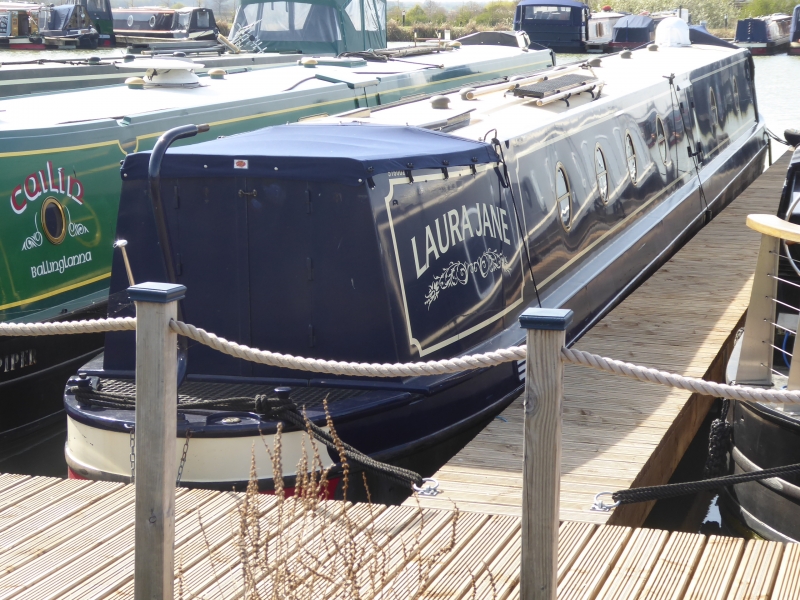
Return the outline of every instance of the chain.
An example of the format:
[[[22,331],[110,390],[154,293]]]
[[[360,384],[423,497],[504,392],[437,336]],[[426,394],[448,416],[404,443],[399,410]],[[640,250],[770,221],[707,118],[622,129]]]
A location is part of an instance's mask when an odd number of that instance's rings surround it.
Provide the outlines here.
[[[131,427],[129,436],[130,442],[130,458],[129,456],[131,471],[131,483],[135,482],[135,427]]]
[[[186,462],[190,439],[192,434],[192,430],[187,428],[185,442],[183,447],[182,454],[179,466],[177,476],[176,486],[180,486],[183,470]]]

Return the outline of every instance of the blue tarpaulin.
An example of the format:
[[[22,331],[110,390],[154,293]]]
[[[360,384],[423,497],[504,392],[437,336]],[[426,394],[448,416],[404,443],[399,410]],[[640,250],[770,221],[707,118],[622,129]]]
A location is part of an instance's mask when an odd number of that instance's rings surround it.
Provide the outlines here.
[[[790,36],[790,41],[795,42],[800,41],[800,27],[797,26],[800,25],[800,4],[794,8],[792,18]]]
[[[738,20],[736,31],[735,42],[764,43],[768,42],[767,29],[767,25],[764,20],[755,18]]]
[[[360,185],[369,177],[386,172],[464,166],[496,162],[500,160],[490,144],[461,138],[445,133],[407,126],[350,124],[318,124],[277,126],[197,144],[169,149],[162,162],[161,177],[173,178],[248,177],[341,183],[351,185]],[[140,152],[126,157],[121,170],[124,180],[146,179],[151,152]]]
[[[654,29],[654,20],[648,16],[642,15],[627,15],[618,20],[613,29],[613,42],[637,42],[646,43],[650,41],[650,34]]]

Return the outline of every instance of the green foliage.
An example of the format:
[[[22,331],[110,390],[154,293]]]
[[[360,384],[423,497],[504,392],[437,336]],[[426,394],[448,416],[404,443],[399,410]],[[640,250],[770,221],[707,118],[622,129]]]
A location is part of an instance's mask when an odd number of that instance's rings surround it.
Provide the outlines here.
[[[777,13],[792,14],[794,7],[798,2],[795,0],[750,0],[752,1],[742,6],[740,13],[740,18],[764,16]]]
[[[479,25],[494,27],[499,25],[503,25],[509,29],[513,28],[513,19],[516,6],[516,2],[510,1],[511,2],[497,1],[488,3],[480,14],[475,18],[475,22]]]
[[[483,6],[475,2],[467,2],[457,9],[451,12],[449,21],[452,25],[459,26],[464,26],[475,20],[477,16],[483,12],[484,8]]]
[[[418,4],[411,9],[406,12],[406,17],[405,22],[408,26],[419,22],[427,22],[428,20],[427,16],[423,8]]]
[[[628,12],[634,14],[639,14],[643,11],[654,12],[676,9],[679,5],[689,10],[693,24],[706,20],[708,28],[721,28],[725,26],[725,15],[728,15],[728,21],[730,26],[734,25],[738,16],[738,12],[732,0],[683,0],[679,2],[672,0],[619,0],[610,3],[612,7],[616,11]],[[609,4],[608,0],[601,0],[591,5],[594,10],[599,10],[602,6]],[[753,0],[753,2],[764,1],[780,1],[778,0]]]

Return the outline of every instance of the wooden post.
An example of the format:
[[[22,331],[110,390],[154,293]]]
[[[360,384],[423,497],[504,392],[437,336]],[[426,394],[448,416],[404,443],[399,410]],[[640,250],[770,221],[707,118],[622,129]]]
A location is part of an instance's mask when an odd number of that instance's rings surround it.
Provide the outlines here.
[[[526,382],[524,404],[524,442],[522,517],[521,600],[555,600],[557,584],[557,555],[559,515],[561,448],[561,426],[563,391],[563,364],[561,360],[561,349],[565,343],[566,329],[572,319],[572,310],[535,308],[526,310],[520,317],[520,325],[527,330]]]
[[[129,296],[136,304],[137,321],[136,338],[135,485],[135,549],[134,600],[172,600],[174,580],[175,492],[176,473],[177,389],[177,335],[168,328],[169,320],[177,318],[178,301],[184,297],[186,289],[183,285],[157,283],[143,283],[128,288]]]

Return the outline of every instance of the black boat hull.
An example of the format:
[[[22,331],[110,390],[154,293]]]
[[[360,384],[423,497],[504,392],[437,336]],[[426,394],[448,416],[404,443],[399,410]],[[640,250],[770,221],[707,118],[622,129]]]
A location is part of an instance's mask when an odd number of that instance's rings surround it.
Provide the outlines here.
[[[746,473],[768,468],[800,463],[800,420],[791,416],[763,405],[735,401],[733,407],[733,418],[734,443],[731,458],[734,473]],[[727,510],[760,536],[774,541],[791,542],[800,542],[800,473],[762,481],[755,481],[738,484],[726,489],[722,496],[722,501]]]

